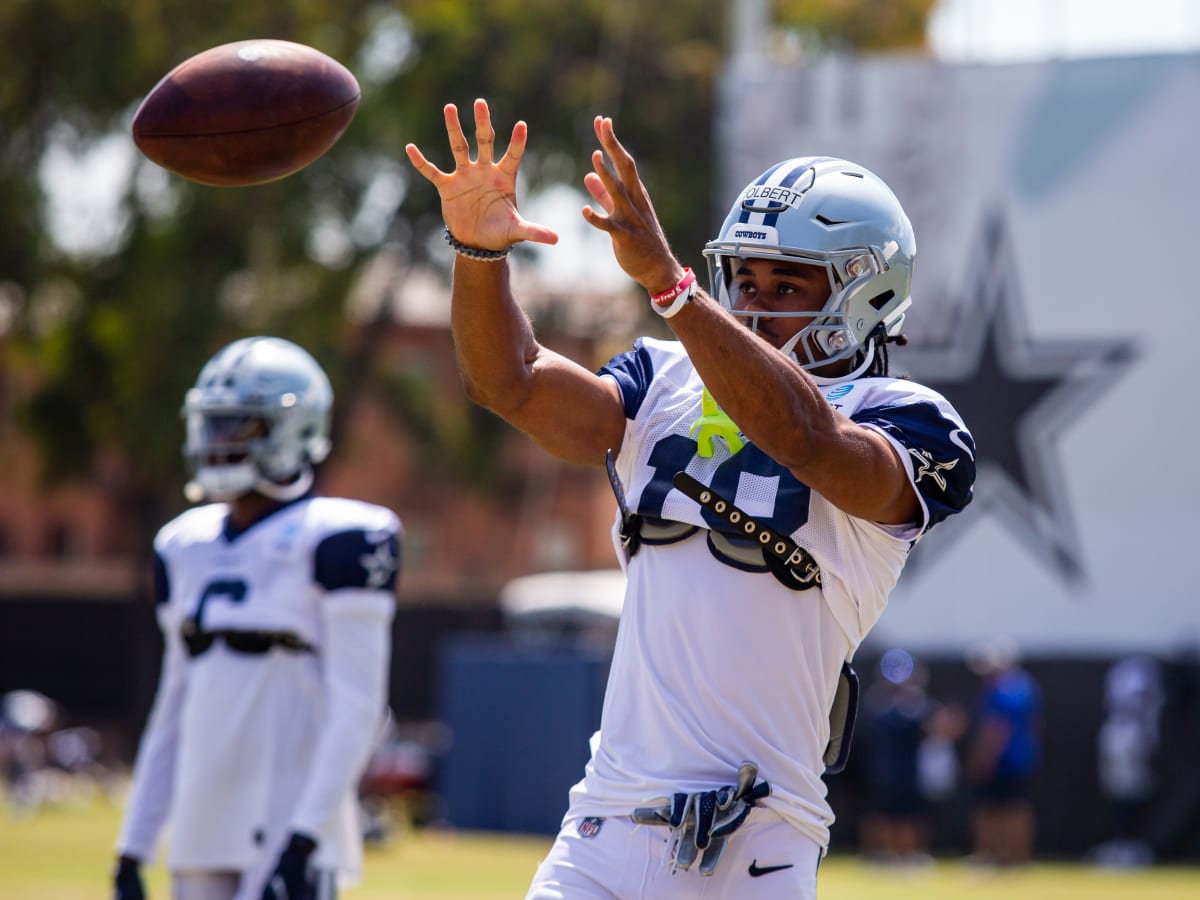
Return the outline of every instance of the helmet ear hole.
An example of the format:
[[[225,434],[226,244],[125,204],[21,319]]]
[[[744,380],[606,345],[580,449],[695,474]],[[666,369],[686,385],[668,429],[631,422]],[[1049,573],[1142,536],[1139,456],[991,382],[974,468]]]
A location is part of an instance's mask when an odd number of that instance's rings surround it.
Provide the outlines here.
[[[875,310],[881,310],[894,299],[896,295],[894,290],[890,289],[870,299],[868,302]]]

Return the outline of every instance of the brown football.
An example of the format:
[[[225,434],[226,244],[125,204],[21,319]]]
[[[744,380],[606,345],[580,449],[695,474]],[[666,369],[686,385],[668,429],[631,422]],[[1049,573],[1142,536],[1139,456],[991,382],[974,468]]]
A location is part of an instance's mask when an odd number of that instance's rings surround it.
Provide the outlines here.
[[[147,94],[133,117],[133,140],[145,156],[174,173],[200,184],[220,186],[248,186],[276,180],[306,167],[332,147],[352,120],[360,99],[359,85],[351,72],[329,56],[307,45],[272,39],[238,41],[208,49],[178,64]]]

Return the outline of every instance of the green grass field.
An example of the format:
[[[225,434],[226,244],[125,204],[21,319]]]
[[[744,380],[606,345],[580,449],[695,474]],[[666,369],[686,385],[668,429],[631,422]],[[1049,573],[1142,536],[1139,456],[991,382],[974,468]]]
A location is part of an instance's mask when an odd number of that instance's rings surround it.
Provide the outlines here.
[[[833,855],[822,864],[819,885],[820,900],[996,900],[1013,897],[1026,900],[1177,900],[1200,897],[1200,868],[1159,868],[1138,872],[1105,872],[1081,866],[1040,864],[1018,873],[985,877],[956,861],[940,861],[924,872],[904,874],[872,869],[852,857]],[[388,848],[368,853],[365,883],[344,895],[347,900],[415,900],[496,900],[522,897],[530,877],[550,839],[427,830],[401,832]],[[19,819],[0,812],[0,897],[4,900],[94,900],[108,895],[108,875],[119,814],[116,804],[98,799],[78,809],[51,808]],[[153,899],[167,900],[165,874],[160,867],[149,870],[148,884]]]

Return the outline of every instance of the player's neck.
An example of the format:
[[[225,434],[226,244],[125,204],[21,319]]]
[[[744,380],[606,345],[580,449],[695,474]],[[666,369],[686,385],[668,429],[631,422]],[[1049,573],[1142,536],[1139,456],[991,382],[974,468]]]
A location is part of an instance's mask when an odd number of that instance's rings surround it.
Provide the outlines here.
[[[257,492],[253,492],[241,496],[230,502],[229,507],[229,523],[237,531],[243,531],[272,512],[284,505],[282,501],[275,500]]]

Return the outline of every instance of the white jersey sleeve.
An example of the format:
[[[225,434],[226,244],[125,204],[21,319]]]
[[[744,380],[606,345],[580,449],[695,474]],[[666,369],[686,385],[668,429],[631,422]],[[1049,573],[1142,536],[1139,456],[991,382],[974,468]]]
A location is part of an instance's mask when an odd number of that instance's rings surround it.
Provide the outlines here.
[[[153,705],[138,750],[131,789],[117,843],[117,853],[148,862],[155,856],[159,835],[168,816],[174,787],[174,771],[178,750],[181,712],[186,683],[186,656],[178,632],[163,620],[161,613],[166,591],[165,570],[161,558],[156,555],[154,580],[163,631],[164,649],[160,678]]]
[[[922,534],[951,515],[963,510],[971,500],[976,471],[974,440],[957,412],[944,397],[929,388],[905,379],[875,378],[838,386],[827,392],[835,397],[828,402],[836,406],[846,405],[845,411],[856,423],[882,433],[896,449],[903,460],[920,502],[923,514]]]
[[[288,829],[310,835],[320,834],[330,823],[347,793],[353,790],[378,739],[386,717],[388,672],[390,656],[390,624],[394,611],[395,557],[387,542],[370,542],[366,532],[356,529],[326,538],[317,549],[316,579],[327,591],[321,602],[324,709],[308,778]]]

